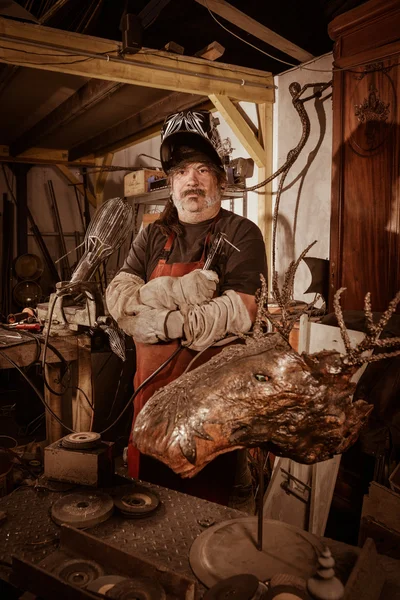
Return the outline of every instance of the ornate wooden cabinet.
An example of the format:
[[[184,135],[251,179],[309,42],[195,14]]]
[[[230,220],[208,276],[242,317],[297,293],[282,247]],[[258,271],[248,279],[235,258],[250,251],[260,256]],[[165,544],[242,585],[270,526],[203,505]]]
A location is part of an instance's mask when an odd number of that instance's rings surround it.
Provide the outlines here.
[[[330,299],[330,309],[332,309],[333,294],[340,287],[348,288],[342,299],[342,308],[362,310],[365,293],[370,292],[373,310],[383,311],[400,287],[400,112],[399,103],[400,81],[400,0],[372,0],[336,18],[329,26],[329,34],[335,42],[333,87],[333,146]]]

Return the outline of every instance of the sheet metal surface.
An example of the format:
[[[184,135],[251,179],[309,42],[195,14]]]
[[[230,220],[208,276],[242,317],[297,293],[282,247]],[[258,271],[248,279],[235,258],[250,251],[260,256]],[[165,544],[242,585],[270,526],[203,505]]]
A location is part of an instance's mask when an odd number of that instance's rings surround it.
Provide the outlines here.
[[[87,530],[91,534],[111,545],[134,554],[140,553],[143,558],[166,565],[170,569],[195,579],[189,563],[189,552],[194,539],[209,526],[230,519],[244,517],[242,512],[164,488],[140,482],[160,495],[161,505],[151,516],[140,519],[125,519],[117,511],[106,521]],[[78,491],[81,487],[76,486],[65,492],[37,491],[31,488],[18,488],[10,494],[0,499],[0,511],[7,512],[7,520],[0,525],[0,560],[10,562],[13,554],[37,564],[57,548],[60,528],[50,519],[50,506],[63,495]],[[9,569],[0,565],[0,576],[4,579],[8,579]],[[112,495],[119,487],[115,487],[102,489]],[[199,598],[205,589],[199,582]]]

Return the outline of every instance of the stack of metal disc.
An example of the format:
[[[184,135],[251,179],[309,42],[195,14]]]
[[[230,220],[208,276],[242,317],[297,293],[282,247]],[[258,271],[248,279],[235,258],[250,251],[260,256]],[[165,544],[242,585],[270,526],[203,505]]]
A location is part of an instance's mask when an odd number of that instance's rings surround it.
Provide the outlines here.
[[[101,577],[104,573],[103,568],[97,563],[95,561],[78,558],[76,559],[70,559],[64,561],[53,570],[53,574],[57,576],[64,581],[77,587],[84,588],[93,581]]]
[[[64,437],[61,441],[62,447],[67,448],[71,450],[80,450],[91,449],[95,448],[100,445],[101,439],[101,435],[95,432],[77,432],[68,435]]]
[[[86,588],[87,591],[95,593],[106,598],[110,598],[114,600],[166,600],[166,592],[160,583],[153,579],[147,577],[127,578],[115,575],[107,575],[98,578],[90,583]]]
[[[136,485],[124,486],[120,487],[117,493],[113,498],[114,504],[116,507],[125,518],[139,518],[148,516],[154,512],[160,504],[160,500],[157,494],[147,488],[147,487],[135,484]]]
[[[65,495],[55,502],[51,508],[51,518],[59,525],[66,524],[78,528],[86,528],[94,526],[108,519],[114,511],[114,504],[112,498],[107,494],[97,491],[85,491]]]

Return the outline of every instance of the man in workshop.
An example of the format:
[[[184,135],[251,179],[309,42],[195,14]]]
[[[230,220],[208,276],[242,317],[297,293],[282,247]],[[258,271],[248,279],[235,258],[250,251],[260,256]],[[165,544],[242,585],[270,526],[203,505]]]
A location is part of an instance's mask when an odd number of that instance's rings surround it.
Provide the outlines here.
[[[154,392],[180,376],[195,356],[202,351],[192,368],[197,367],[222,350],[224,344],[231,342],[235,335],[249,332],[256,317],[255,291],[260,288],[260,273],[267,275],[265,247],[260,229],[247,219],[220,207],[226,181],[226,175],[222,161],[214,145],[219,138],[211,112],[194,110],[173,114],[166,119],[163,127],[160,153],[163,169],[167,173],[172,195],[159,219],[141,231],[133,242],[124,265],[107,288],[106,297],[108,309],[122,330],[134,338],[136,350],[135,390],[181,347],[172,360],[140,390],[134,401],[134,419]],[[246,451],[236,451],[219,456],[192,479],[182,479],[162,463],[139,453],[131,439],[128,446],[128,471],[131,476],[222,504],[248,509],[252,502],[252,491]],[[221,232],[227,237],[209,269],[203,268],[213,242]]]

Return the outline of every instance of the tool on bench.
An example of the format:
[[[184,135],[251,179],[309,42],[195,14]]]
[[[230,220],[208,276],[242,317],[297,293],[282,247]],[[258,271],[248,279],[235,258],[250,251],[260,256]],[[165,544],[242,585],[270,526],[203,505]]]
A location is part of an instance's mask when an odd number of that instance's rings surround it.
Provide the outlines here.
[[[104,260],[122,245],[132,228],[133,214],[133,208],[124,200],[117,197],[107,201],[95,212],[87,230],[84,241],[85,250],[69,281],[61,281],[56,284],[56,292],[51,294],[49,303],[38,305],[38,318],[45,323],[45,329],[51,328],[58,335],[69,335],[83,328],[95,328],[99,318],[106,314],[101,291],[96,281],[90,281],[96,270]]]

